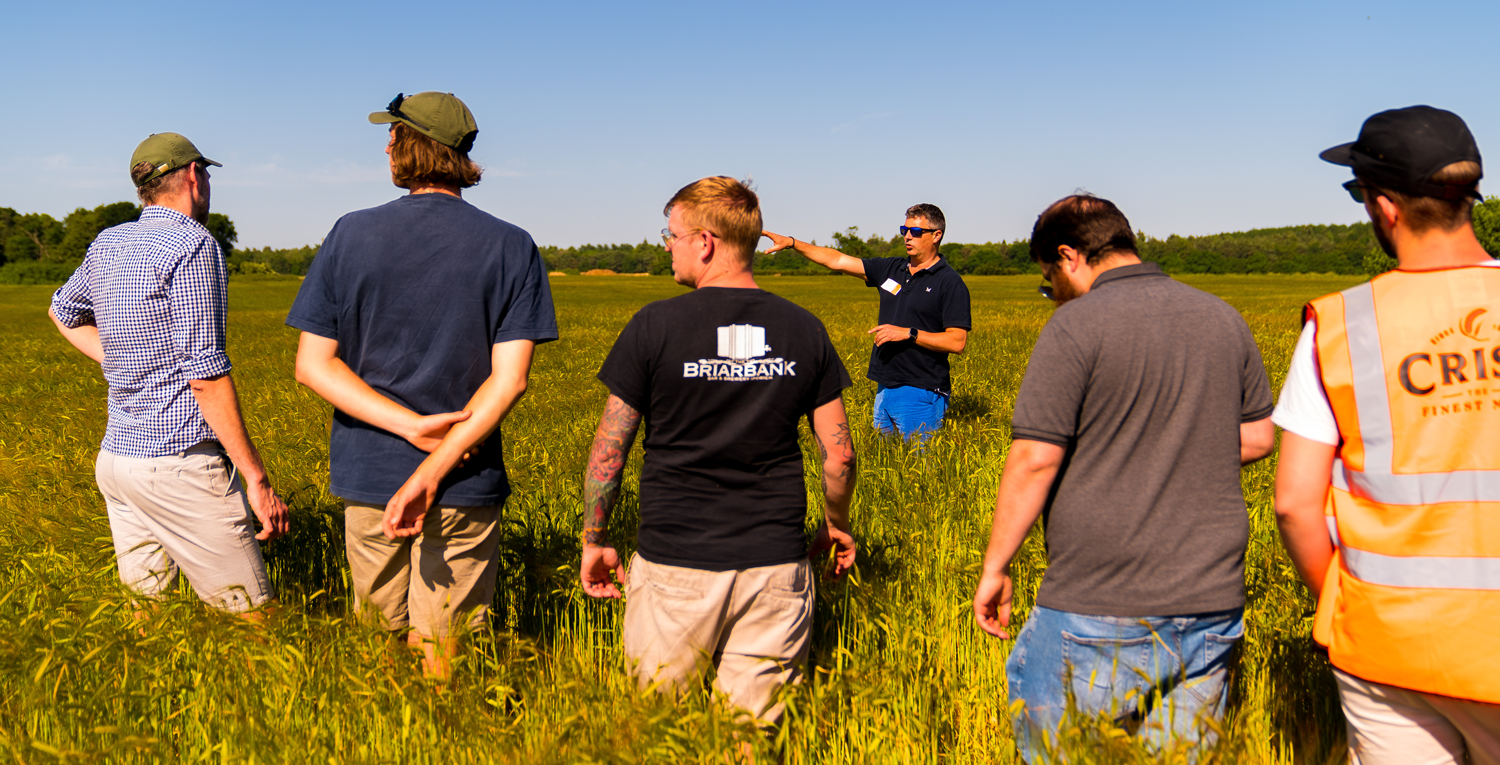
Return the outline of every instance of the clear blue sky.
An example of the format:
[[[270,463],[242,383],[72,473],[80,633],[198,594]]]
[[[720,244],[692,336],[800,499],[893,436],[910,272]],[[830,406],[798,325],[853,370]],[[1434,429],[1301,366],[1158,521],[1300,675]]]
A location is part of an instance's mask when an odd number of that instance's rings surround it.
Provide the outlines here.
[[[0,13],[9,115],[0,123],[0,206],[61,216],[75,208],[134,198],[126,167],[134,146],[150,132],[180,131],[225,167],[214,171],[213,208],[235,220],[243,247],[286,247],[318,242],[340,214],[397,197],[386,172],[385,130],[366,121],[399,91],[451,90],[470,105],[481,127],[473,156],[488,168],[483,183],[465,194],[477,206],[528,229],[541,245],[641,241],[662,228],[661,206],[680,186],[706,175],[753,176],[771,230],[823,241],[848,226],[892,235],[913,202],[936,202],[948,216],[950,242],[1024,239],[1043,206],[1080,188],[1117,201],[1137,229],[1159,236],[1360,220],[1362,212],[1338,187],[1348,172],[1316,160],[1318,150],[1354,139],[1365,116],[1383,109],[1427,102],[1464,116],[1500,175],[1500,99],[1488,68],[1500,23],[1500,2],[1468,0],[1431,4],[1373,1],[973,3],[777,2],[754,3],[488,2],[8,3]]]

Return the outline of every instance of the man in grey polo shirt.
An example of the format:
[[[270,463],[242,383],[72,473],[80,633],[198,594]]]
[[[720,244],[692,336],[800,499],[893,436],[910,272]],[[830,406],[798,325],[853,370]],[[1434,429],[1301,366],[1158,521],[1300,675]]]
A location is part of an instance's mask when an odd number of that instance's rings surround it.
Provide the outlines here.
[[[64,338],[102,367],[109,389],[109,419],[96,464],[96,479],[106,502],[121,580],[141,596],[153,597],[172,585],[181,569],[201,599],[213,606],[254,619],[274,596],[257,541],[274,539],[287,531],[287,507],[273,490],[257,450],[244,425],[225,349],[226,268],[220,247],[205,227],[210,198],[208,165],[219,166],[178,133],[160,133],[143,140],[131,159],[130,174],[144,207],[139,220],[101,231],[73,276],[55,294],[49,312]],[[263,526],[256,535],[251,510]]]
[[[1204,718],[1222,718],[1230,650],[1242,634],[1243,568],[1249,526],[1239,479],[1240,467],[1268,455],[1273,445],[1272,399],[1260,355],[1244,319],[1221,299],[1171,280],[1154,264],[1139,261],[1130,223],[1112,202],[1080,194],[1056,202],[1039,216],[1031,237],[1031,257],[1040,264],[1058,309],[1040,335],[1014,406],[1013,441],[999,486],[993,528],[973,606],[979,626],[994,637],[1009,638],[1012,585],[1007,567],[1040,514],[1050,565],[1007,665],[1010,698],[1026,702],[1015,718],[1016,739],[1024,758],[1035,763],[1054,739],[1069,697],[1083,714],[1111,713],[1159,746],[1213,739]]]

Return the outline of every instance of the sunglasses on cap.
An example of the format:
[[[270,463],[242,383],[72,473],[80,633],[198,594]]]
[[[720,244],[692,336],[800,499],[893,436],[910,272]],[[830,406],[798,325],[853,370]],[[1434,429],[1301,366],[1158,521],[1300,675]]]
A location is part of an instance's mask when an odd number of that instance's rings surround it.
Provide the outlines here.
[[[916,227],[909,227],[904,225],[900,227],[900,233],[904,236],[909,234],[915,238],[920,238],[925,234],[940,230],[940,229]]]
[[[393,116],[405,121],[422,130],[430,130],[430,128],[418,122],[402,111],[400,108],[405,99],[404,93],[399,93],[396,97],[392,99],[387,108],[387,112]]]

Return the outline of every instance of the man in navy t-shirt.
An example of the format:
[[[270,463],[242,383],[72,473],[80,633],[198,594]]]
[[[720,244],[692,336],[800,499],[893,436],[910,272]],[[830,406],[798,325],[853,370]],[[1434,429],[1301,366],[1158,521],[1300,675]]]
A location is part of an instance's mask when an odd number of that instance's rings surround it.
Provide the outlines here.
[[[939,251],[946,223],[942,211],[934,205],[923,203],[907,209],[905,224],[900,227],[908,257],[858,259],[835,250],[764,231],[773,243],[767,254],[789,248],[828,268],[853,276],[880,290],[879,324],[868,332],[875,337],[867,377],[877,383],[873,425],[881,432],[899,431],[903,436],[921,438],[942,425],[952,390],[948,355],[963,353],[972,324],[969,293],[961,277],[946,264]]]
[[[613,570],[628,593],[622,645],[644,687],[653,680],[680,689],[705,657],[716,666],[715,686],[760,723],[776,723],[782,711],[774,696],[779,686],[799,682],[810,642],[813,587],[805,532],[806,492],[797,425],[807,416],[823,454],[824,517],[814,551],[836,546],[835,576],[853,564],[856,548],[847,523],[856,463],[840,393],[851,381],[821,322],[804,308],[759,289],[749,268],[762,227],[757,196],[738,181],[712,176],[685,187],[668,203],[668,227],[663,233],[676,280],[693,292],[644,306],[621,333],[597,376],[610,390],[585,480],[584,537],[580,580],[591,597],[622,597],[610,574]],[[645,459],[641,477],[638,549],[627,575],[608,537],[609,520],[636,430],[645,420]]]
[[[371,123],[392,125],[388,152],[394,184],[411,192],[388,204],[344,215],[325,238],[286,321],[301,331],[296,378],[336,407],[330,437],[330,491],[345,500],[346,544],[357,607],[390,630],[409,630],[408,643],[423,650],[426,672],[444,678],[457,647],[456,630],[481,627],[493,598],[497,572],[499,512],[509,492],[499,424],[526,389],[534,345],[559,337],[544,266],[530,234],[463,201],[460,190],[478,184],[482,170],[467,157],[478,128],[465,104],[450,94],[430,92],[393,100],[385,112],[370,114]]]

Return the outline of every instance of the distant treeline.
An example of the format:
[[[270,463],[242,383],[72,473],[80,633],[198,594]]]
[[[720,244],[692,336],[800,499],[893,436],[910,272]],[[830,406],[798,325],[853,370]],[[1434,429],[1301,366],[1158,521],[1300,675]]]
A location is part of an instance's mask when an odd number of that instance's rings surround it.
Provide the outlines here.
[[[1172,273],[1305,273],[1376,274],[1395,266],[1378,248],[1367,223],[1347,225],[1304,225],[1189,237],[1172,235],[1162,239],[1138,233],[1140,256]],[[139,218],[141,208],[132,202],[120,202],[89,209],[80,207],[60,221],[45,214],[23,214],[0,206],[0,283],[61,284],[80,263],[90,243],[103,229]],[[545,246],[539,248],[548,270],[575,273],[604,269],[620,273],[671,274],[671,259],[661,244],[645,241],[638,244],[591,244],[564,248]],[[235,224],[226,216],[212,212],[207,226],[224,250],[231,274],[305,275],[318,249],[317,245],[283,249],[237,249]],[[940,251],[954,269],[964,275],[1002,275],[1040,272],[1030,259],[1028,240],[977,244],[945,243]],[[852,256],[863,258],[905,256],[902,237],[861,236],[857,226],[833,234],[830,246]],[[825,275],[830,272],[791,251],[756,255],[755,270],[760,274]],[[1500,197],[1491,196],[1474,208],[1474,228],[1488,253],[1500,258]]]

